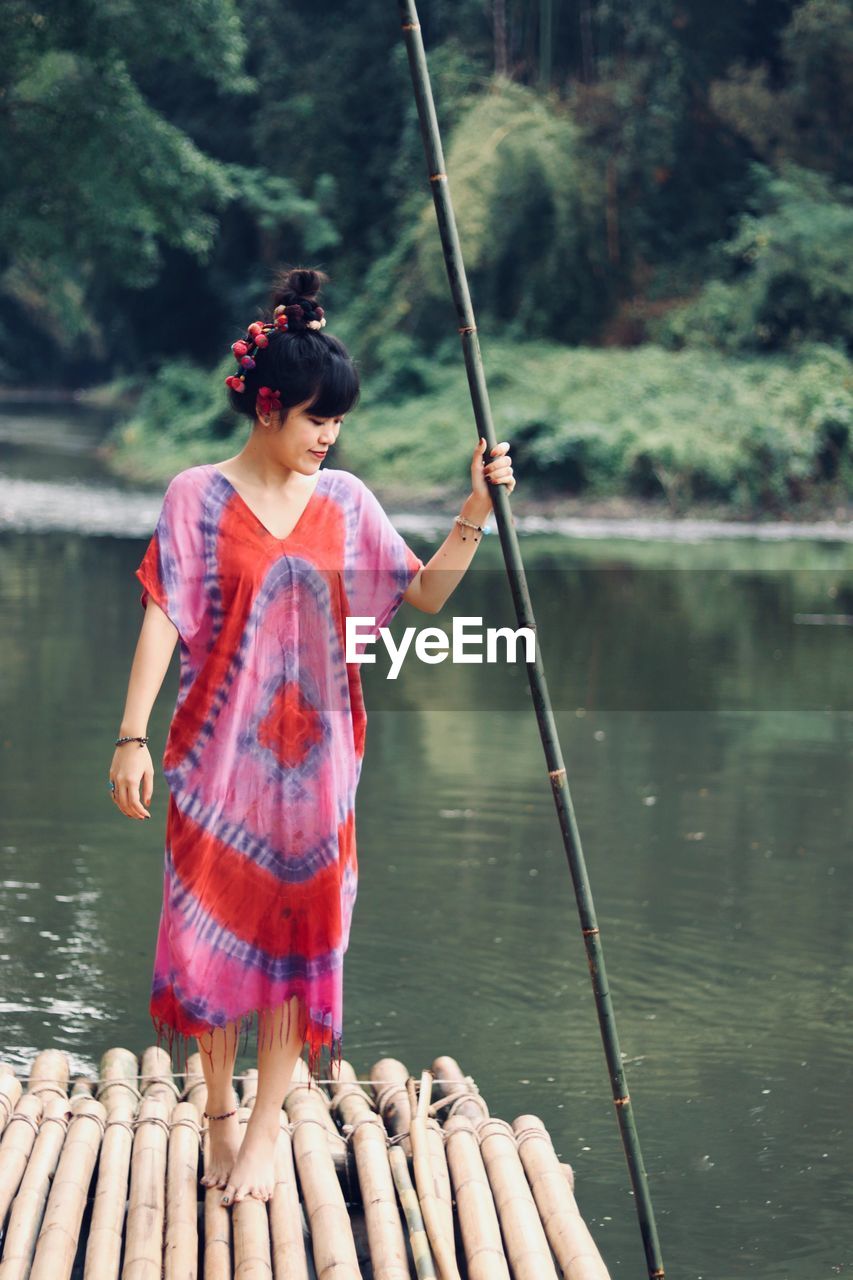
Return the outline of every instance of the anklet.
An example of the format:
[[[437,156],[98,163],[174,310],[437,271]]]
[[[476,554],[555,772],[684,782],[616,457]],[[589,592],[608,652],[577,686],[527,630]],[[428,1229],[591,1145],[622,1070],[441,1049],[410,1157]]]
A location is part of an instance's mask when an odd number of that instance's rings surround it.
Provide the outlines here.
[[[220,1115],[213,1115],[205,1110],[203,1114],[206,1118],[217,1120],[226,1118],[232,1115],[236,1114],[237,1108]]]

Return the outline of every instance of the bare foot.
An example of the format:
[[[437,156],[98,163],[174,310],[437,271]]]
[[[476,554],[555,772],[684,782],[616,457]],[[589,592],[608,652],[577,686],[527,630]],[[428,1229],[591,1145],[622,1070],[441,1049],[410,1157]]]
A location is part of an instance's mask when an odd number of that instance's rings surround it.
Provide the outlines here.
[[[279,1115],[265,1119],[253,1113],[249,1119],[240,1149],[221,1200],[224,1206],[252,1196],[265,1202],[273,1195],[275,1181],[274,1168],[274,1154],[280,1128]]]
[[[239,1152],[241,1137],[240,1131],[241,1127],[236,1114],[223,1119],[206,1118],[205,1122],[209,1127],[209,1156],[204,1173],[200,1180],[204,1187],[222,1187],[226,1185]],[[213,1106],[208,1103],[205,1109],[211,1111],[216,1115],[220,1115],[239,1105],[232,1089],[231,1100],[222,1105]]]

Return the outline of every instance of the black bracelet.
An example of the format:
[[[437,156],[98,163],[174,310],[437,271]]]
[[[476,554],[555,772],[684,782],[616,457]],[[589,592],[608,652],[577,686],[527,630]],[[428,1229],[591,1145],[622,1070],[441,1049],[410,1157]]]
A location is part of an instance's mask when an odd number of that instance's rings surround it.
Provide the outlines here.
[[[120,737],[116,740],[114,745],[118,746],[126,742],[135,741],[139,743],[140,747],[147,745],[149,740],[147,736],[128,736],[124,737]]]

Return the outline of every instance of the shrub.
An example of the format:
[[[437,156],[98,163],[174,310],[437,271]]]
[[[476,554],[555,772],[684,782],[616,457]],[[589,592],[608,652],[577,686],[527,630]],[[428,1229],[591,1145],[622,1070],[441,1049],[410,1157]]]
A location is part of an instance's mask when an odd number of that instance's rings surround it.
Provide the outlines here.
[[[779,178],[757,165],[762,213],[741,215],[734,238],[718,247],[729,278],[709,281],[696,300],[665,315],[651,331],[653,338],[669,348],[710,346],[730,353],[788,351],[807,341],[834,344],[853,354],[853,208],[835,196],[826,178],[788,164]],[[839,194],[847,198],[853,193],[842,189]]]

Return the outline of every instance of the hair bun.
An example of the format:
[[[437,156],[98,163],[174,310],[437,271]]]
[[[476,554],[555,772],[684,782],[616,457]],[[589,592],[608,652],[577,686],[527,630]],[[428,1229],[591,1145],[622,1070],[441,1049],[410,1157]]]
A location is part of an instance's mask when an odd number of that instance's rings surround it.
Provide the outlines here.
[[[299,304],[307,312],[313,312],[313,305],[323,284],[328,283],[329,277],[324,272],[308,268],[293,268],[280,273],[274,282],[272,292],[272,308],[280,306],[288,307]]]

